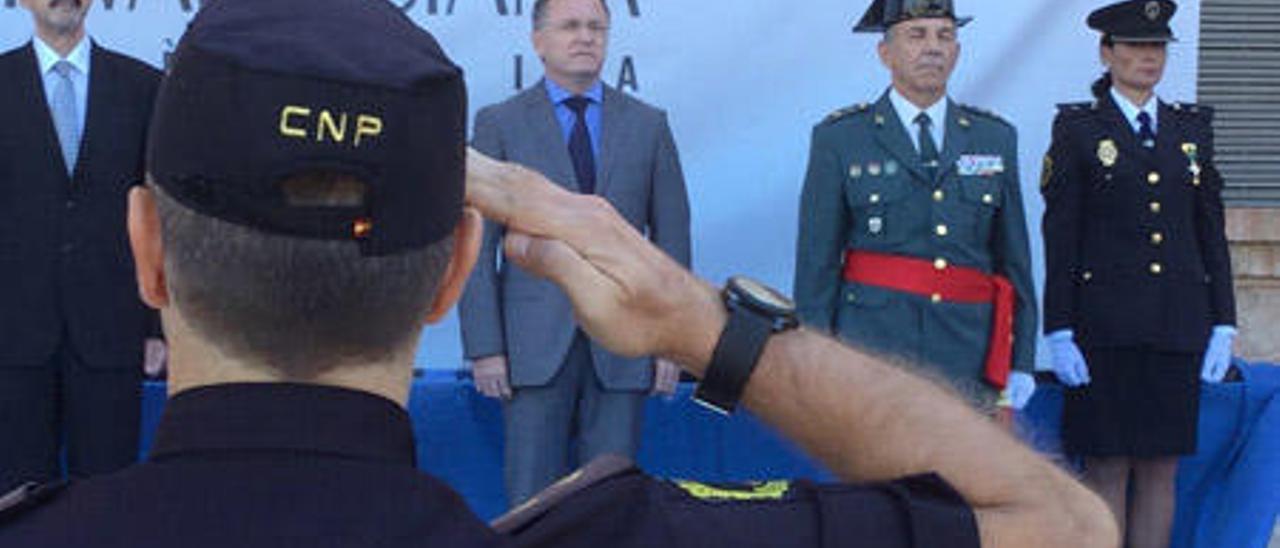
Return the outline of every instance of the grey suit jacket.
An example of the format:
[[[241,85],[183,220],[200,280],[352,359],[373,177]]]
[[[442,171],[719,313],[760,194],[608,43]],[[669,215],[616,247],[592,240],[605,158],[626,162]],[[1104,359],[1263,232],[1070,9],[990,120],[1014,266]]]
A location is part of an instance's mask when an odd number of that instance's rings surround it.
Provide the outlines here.
[[[507,357],[513,387],[548,385],[561,366],[578,328],[567,296],[555,285],[500,259],[502,228],[487,222],[482,252],[459,306],[464,353],[468,360],[503,354]],[[678,155],[664,112],[605,86],[597,170],[597,193],[607,199],[623,217],[682,265],[690,265],[690,216],[687,194]],[[488,155],[532,168],[564,187],[575,191],[579,189],[566,144],[544,85],[539,83],[505,101],[482,109],[476,114],[473,147]],[[592,344],[592,357],[598,378],[607,390],[644,390],[653,382],[650,358],[626,359]]]

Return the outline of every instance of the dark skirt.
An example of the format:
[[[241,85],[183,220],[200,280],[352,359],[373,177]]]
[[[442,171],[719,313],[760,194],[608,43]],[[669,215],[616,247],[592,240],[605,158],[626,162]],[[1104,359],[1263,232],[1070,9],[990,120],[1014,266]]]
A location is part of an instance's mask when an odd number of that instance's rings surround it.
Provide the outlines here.
[[[1193,454],[1196,449],[1200,394],[1201,357],[1193,354],[1160,352],[1130,348],[1116,349],[1083,349],[1092,379],[1088,386],[1066,390],[1063,417],[1063,443],[1068,456],[1158,458]]]

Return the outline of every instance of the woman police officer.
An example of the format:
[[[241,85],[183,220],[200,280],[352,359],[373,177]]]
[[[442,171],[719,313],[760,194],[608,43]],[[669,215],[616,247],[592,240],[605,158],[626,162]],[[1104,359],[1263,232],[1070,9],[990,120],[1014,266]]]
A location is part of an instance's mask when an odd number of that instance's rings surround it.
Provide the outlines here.
[[[1108,72],[1093,85],[1094,102],[1060,106],[1041,185],[1047,206],[1043,222],[1046,254],[1045,327],[1055,373],[1068,388],[1062,421],[1066,452],[1085,458],[1085,481],[1109,503],[1131,546],[1168,546],[1174,510],[1177,456],[1195,453],[1200,381],[1220,382],[1228,369],[1235,330],[1235,308],[1221,197],[1222,179],[1215,167],[1210,108],[1158,100],[1153,90],[1163,76],[1168,42],[1175,40],[1168,24],[1177,8],[1170,0],[1129,0],[1102,8],[1089,15],[1088,26],[1102,33],[1100,53]],[[1134,477],[1133,501],[1127,501],[1129,474]]]

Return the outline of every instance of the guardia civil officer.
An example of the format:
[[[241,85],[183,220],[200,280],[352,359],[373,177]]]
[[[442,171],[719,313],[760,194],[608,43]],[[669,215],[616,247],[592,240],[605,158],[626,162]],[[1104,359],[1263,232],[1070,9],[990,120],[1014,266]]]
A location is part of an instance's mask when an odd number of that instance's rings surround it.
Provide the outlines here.
[[[1229,366],[1235,319],[1233,289],[1221,198],[1223,180],[1215,167],[1211,108],[1192,104],[1163,102],[1154,92],[1164,73],[1168,43],[1175,40],[1169,25],[1177,6],[1169,0],[1132,0],[1104,7],[1089,15],[1088,25],[1102,34],[1100,52],[1107,73],[1093,85],[1094,101],[1061,105],[1041,180],[1047,208],[1043,222],[1047,264],[1045,327],[1056,374],[1068,387],[1062,435],[1068,452],[1085,457],[1087,483],[1107,500],[1133,546],[1167,546],[1174,512],[1174,483],[1178,456],[1195,452],[1200,381],[1220,382]],[[1127,501],[1129,475],[1133,474],[1132,501]]]
[[[951,0],[875,0],[854,31],[884,34],[877,51],[893,82],[878,101],[836,111],[815,127],[801,202],[794,291],[802,320],[815,328],[836,333],[845,340],[934,368],[981,402],[991,403],[1006,384],[1017,408],[1034,393],[1033,367],[1037,316],[1018,166],[1016,131],[1008,122],[986,111],[950,100],[946,89],[960,52],[957,33],[971,18],[957,18]]]
[[[378,0],[222,0],[206,3],[182,39],[159,95],[148,154],[151,183],[130,193],[129,229],[143,297],[161,310],[172,351],[169,401],[147,461],[122,472],[65,486],[32,485],[0,498],[0,547],[28,547],[533,546],[850,546],[1105,545],[1116,538],[1101,500],[934,385],[796,326],[792,304],[761,285],[736,278],[721,292],[696,278],[638,233],[604,200],[571,192],[535,173],[475,155],[465,167],[466,95],[459,68],[392,3]],[[850,485],[772,484],[736,489],[657,481],[618,461],[597,462],[488,529],[447,485],[415,470],[415,442],[406,408],[420,326],[440,319],[456,301],[479,251],[482,220],[463,205],[466,169],[466,200],[506,228],[506,256],[530,273],[551,278],[571,298],[584,331],[614,353],[665,356],[704,380],[697,393],[708,404],[730,413],[740,401],[819,456]]]

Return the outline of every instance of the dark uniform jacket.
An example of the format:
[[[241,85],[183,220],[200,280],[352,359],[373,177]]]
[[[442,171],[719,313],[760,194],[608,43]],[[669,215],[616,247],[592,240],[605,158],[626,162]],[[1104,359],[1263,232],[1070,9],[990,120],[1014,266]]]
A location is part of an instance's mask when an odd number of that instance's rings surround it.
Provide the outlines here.
[[[977,526],[972,512],[948,485],[932,474],[872,486],[821,486],[780,482],[737,488],[659,481],[624,466],[599,474],[576,474],[497,523],[501,535],[476,518],[452,489],[414,468],[415,445],[408,414],[394,403],[369,394],[330,387],[281,384],[243,384],[201,388],[180,393],[168,403],[148,461],[122,472],[81,481],[65,488],[36,486],[0,499],[0,547],[191,548],[306,547],[591,547],[916,546],[978,546]]]
[[[1211,110],[1203,106],[1159,103],[1157,137],[1154,150],[1145,149],[1110,94],[1097,102],[1062,105],[1054,124],[1052,142],[1044,167],[1042,185],[1047,207],[1043,222],[1046,258],[1045,332],[1073,329],[1080,344],[1085,348],[1142,347],[1163,351],[1197,353],[1203,352],[1213,325],[1235,325],[1235,308],[1221,194],[1223,181],[1215,166]]]
[[[93,44],[86,116],[80,154],[72,176],[68,177],[32,43],[0,55],[0,186],[0,281],[0,367],[34,367],[46,363],[64,336],[88,367],[141,368],[144,337],[159,333],[155,315],[139,300],[126,232],[126,194],[131,187],[144,181],[144,148],[151,111],[160,78],[158,70]]]
[[[949,378],[977,382],[981,377],[992,326],[992,305],[931,301],[930,297],[848,282],[841,276],[845,252],[855,250],[911,257],[1006,276],[1016,291],[1012,369],[1030,372],[1034,366],[1037,313],[1030,264],[1029,243],[1019,177],[1016,131],[1009,123],[985,111],[953,102],[949,105],[938,177],[931,181],[887,93],[877,102],[836,112],[814,128],[809,162],[801,202],[796,267],[795,297],[801,318],[808,324],[865,346],[942,368]]]

